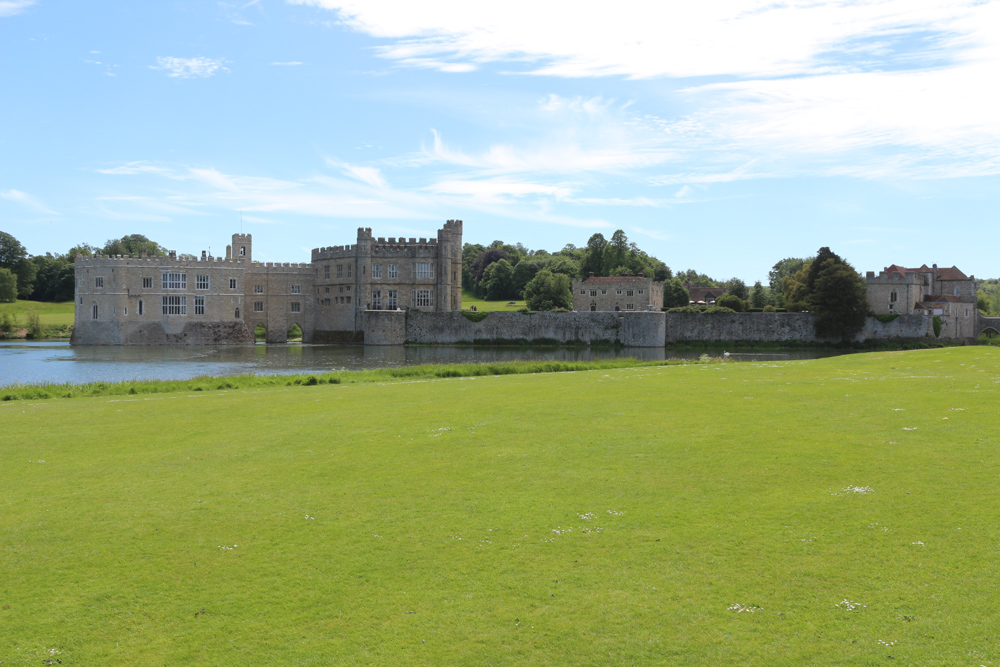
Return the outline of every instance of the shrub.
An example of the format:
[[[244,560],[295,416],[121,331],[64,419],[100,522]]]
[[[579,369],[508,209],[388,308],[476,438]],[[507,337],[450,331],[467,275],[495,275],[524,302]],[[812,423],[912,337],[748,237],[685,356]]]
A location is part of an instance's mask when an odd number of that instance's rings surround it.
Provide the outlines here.
[[[40,317],[37,313],[33,312],[28,314],[27,319],[28,330],[27,337],[33,339],[39,339],[44,337],[44,328],[41,322]]]
[[[942,320],[940,316],[933,316],[933,329],[935,337],[940,337],[941,332],[942,328]]]
[[[730,308],[722,306],[715,305],[709,307],[703,311],[706,314],[725,314],[733,313],[738,312]]]
[[[527,307],[520,308],[517,312],[524,314],[532,314],[533,311]]]
[[[895,313],[877,314],[873,316],[880,322],[884,323],[888,323],[893,321],[899,317],[900,313]]]
[[[718,298],[715,303],[716,307],[720,307],[729,309],[733,312],[743,312],[745,309],[745,302],[736,295],[727,293]]]
[[[0,313],[0,332],[8,334],[13,333],[14,329],[17,328],[17,320],[15,316],[7,312]]]
[[[766,305],[763,309],[762,313],[763,312],[768,313],[775,313],[776,311],[775,307],[772,305]]]
[[[472,322],[479,322],[485,319],[489,315],[489,311],[472,311],[464,310],[460,313],[468,320]]]

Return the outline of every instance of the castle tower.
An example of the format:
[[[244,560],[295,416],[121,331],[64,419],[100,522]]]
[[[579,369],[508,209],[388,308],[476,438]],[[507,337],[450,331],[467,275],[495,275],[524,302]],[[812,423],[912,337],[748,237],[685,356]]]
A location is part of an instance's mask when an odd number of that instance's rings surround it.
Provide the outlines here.
[[[371,228],[359,228],[357,239],[357,264],[355,268],[356,292],[356,301],[355,312],[359,317],[361,312],[368,308],[371,301],[371,285],[372,232]]]
[[[248,263],[252,261],[252,234],[233,234],[232,239],[232,258],[239,261],[244,260]]]
[[[437,311],[454,311],[461,310],[461,279],[462,257],[462,220],[448,220],[438,234]]]

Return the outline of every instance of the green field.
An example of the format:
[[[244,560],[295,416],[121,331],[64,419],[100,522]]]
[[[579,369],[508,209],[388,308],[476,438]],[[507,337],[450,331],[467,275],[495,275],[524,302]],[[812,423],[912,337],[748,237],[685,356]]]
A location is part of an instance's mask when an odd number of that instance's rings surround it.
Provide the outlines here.
[[[0,303],[0,313],[8,313],[17,317],[19,323],[23,326],[26,321],[28,313],[34,312],[38,314],[43,325],[72,325],[74,321],[74,303],[70,301],[59,303],[55,303],[20,300],[14,303]]]
[[[0,661],[6,665],[180,665],[391,664],[1000,665],[998,561],[1000,349],[973,347],[851,355],[807,362],[690,364],[563,373],[0,402]]]
[[[494,301],[488,301],[478,298],[469,290],[463,288],[462,295],[462,310],[470,310],[472,306],[476,306],[477,310],[482,311],[516,311],[526,307],[524,300],[515,301],[513,305],[508,305],[510,300]]]

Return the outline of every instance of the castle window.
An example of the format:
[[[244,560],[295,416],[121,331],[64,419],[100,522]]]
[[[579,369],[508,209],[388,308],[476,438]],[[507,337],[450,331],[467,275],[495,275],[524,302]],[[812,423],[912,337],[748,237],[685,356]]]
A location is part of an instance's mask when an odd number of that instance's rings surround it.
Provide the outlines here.
[[[83,297],[80,297],[80,305],[83,305]]]
[[[342,279],[343,277],[343,266],[342,264],[338,264],[337,266],[336,264],[336,278],[338,279]]]
[[[388,267],[388,278],[398,278],[398,265],[394,264],[390,264]]]
[[[431,303],[431,290],[415,290],[415,307],[430,307]]]
[[[153,281],[152,277],[142,277],[142,287],[145,289],[152,289],[153,285]]]
[[[630,303],[629,303],[627,304],[626,305],[626,310],[634,310],[635,308],[634,304]]]
[[[138,302],[138,315],[141,316],[144,314],[144,305],[143,300],[140,299]]]
[[[898,301],[898,295],[896,290],[892,290],[890,294],[890,300],[889,298],[890,303],[894,303]]]
[[[416,263],[416,278],[433,278],[433,273],[431,263],[422,262],[420,263]]]
[[[194,299],[194,315],[205,315],[205,297],[197,296]]]
[[[96,277],[95,280],[95,288],[103,288],[104,284],[104,280],[103,277]]]
[[[124,308],[124,316],[127,316],[128,314],[128,309],[126,305]]]
[[[253,302],[253,308],[254,312],[263,312],[264,310],[264,306],[263,301],[257,301]]]
[[[388,297],[387,308],[390,310],[396,310],[398,306],[398,290],[388,290]]]
[[[640,289],[639,291],[638,289],[638,294],[641,295],[644,293],[644,290]]]
[[[346,301],[349,305],[351,302],[351,297],[349,296],[346,297]]]
[[[580,291],[580,295],[586,295],[587,291],[588,290],[582,289]]]
[[[161,275],[162,289],[187,289],[186,278],[186,273],[181,273],[163,272]]]
[[[185,296],[162,296],[162,315],[187,315],[187,300]]]
[[[621,289],[617,289],[616,292],[617,295],[622,295],[622,291]]]
[[[246,254],[246,248],[245,246],[241,246],[240,249],[240,253],[238,253],[242,256],[245,256]]]
[[[209,276],[205,275],[197,274],[196,277],[196,289],[201,290],[209,290]]]
[[[233,278],[229,278],[229,287],[232,291],[233,290],[237,289],[237,279]]]
[[[590,296],[592,297],[596,297],[597,295],[597,290],[590,290]]]
[[[240,317],[240,309],[238,308],[236,308],[234,317],[237,319],[241,318]]]
[[[373,266],[373,278],[382,278],[382,266],[377,264]]]
[[[296,313],[302,312],[301,311],[301,302],[291,302],[291,309],[290,307],[291,312]]]
[[[954,294],[955,296],[959,296],[960,294],[960,289],[957,285],[954,289]]]
[[[371,306],[373,310],[381,310],[382,299],[381,298],[381,290],[372,290],[372,302]]]
[[[607,291],[608,290],[604,289],[600,291],[602,295],[607,295]]]
[[[351,286],[349,285],[347,286],[346,287],[346,291],[349,292],[351,291]]]
[[[626,296],[630,296],[628,297],[634,296],[634,290],[630,289],[626,291]]]
[[[327,265],[323,267],[324,269],[324,279],[330,279],[330,267],[331,266]]]
[[[99,313],[99,308],[97,303],[94,303],[92,307],[92,319],[97,321]]]
[[[299,294],[301,291],[301,286],[299,285],[292,285],[291,288],[291,293],[294,294]]]
[[[325,291],[324,293],[328,294],[330,293],[330,289],[329,287],[325,287]]]
[[[353,265],[349,264],[347,266],[347,277],[348,279],[352,278],[352,275]]]
[[[264,290],[262,285],[254,285],[254,290],[253,290],[255,294],[263,294]]]

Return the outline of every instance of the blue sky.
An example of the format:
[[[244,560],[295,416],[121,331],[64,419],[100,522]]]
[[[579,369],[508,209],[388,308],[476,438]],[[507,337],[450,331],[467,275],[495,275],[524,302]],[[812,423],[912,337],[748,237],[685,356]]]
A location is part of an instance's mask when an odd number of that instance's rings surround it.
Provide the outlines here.
[[[829,246],[861,271],[934,262],[985,277],[1000,276],[997,256],[1000,191],[1000,2],[828,2],[598,3],[521,1],[487,3],[302,0],[91,2],[0,0],[0,230],[14,234],[32,253],[65,252],[70,246],[140,232],[179,252],[223,254],[228,237],[241,228],[254,235],[256,260],[307,261],[310,248],[352,242],[360,225],[380,236],[431,236],[446,218],[464,219],[466,242],[508,241],[551,250],[617,229],[676,270],[692,268],[720,279],[764,280],[774,262]]]

